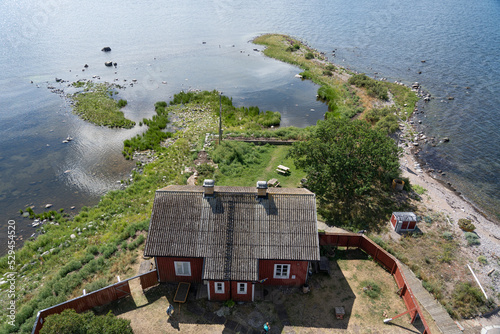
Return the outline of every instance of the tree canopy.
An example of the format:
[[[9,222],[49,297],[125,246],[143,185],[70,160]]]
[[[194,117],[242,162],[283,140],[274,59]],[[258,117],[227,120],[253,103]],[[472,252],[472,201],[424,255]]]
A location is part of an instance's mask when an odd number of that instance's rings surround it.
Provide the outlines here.
[[[110,311],[107,315],[101,316],[95,316],[93,312],[77,313],[72,309],[67,309],[59,314],[54,314],[47,317],[40,332],[42,334],[64,334],[68,333],[77,334],[99,334],[103,333],[110,334],[133,334],[132,328],[130,326],[130,321],[128,320],[117,318]]]
[[[296,166],[304,169],[307,173],[307,187],[316,194],[319,201],[319,207],[318,211],[328,222],[355,228],[367,228],[372,221],[382,217],[381,213],[385,211],[383,206],[392,178],[399,176],[398,147],[384,132],[374,129],[365,121],[333,118],[319,122],[306,141],[294,143],[290,153],[295,160]]]

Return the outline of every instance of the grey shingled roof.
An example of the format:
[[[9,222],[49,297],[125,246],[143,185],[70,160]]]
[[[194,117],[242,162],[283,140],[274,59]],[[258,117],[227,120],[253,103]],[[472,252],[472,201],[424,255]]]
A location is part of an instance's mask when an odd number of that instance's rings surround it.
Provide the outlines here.
[[[417,217],[416,217],[415,213],[411,212],[393,212],[393,214],[396,218],[397,219],[403,221],[416,221]]]
[[[204,257],[203,279],[238,280],[258,281],[258,259],[298,260],[319,260],[319,245],[317,228],[315,195],[306,189],[284,188],[269,188],[267,198],[257,198],[257,188],[245,187],[215,187],[215,195],[211,198],[205,198],[202,186],[170,186],[156,191],[152,216],[144,253],[147,256]]]

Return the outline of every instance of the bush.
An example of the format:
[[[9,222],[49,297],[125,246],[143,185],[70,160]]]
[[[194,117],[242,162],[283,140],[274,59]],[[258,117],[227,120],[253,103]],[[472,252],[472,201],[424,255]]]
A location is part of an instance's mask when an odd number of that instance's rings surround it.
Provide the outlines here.
[[[337,108],[336,102],[338,99],[338,93],[334,88],[327,85],[324,85],[319,88],[317,93],[319,98],[327,102],[329,111],[335,111]]]
[[[139,246],[145,241],[145,237],[143,235],[139,235],[139,237],[135,240],[131,242],[128,246],[129,251],[130,250],[133,250],[137,248]]]
[[[453,309],[457,315],[463,318],[474,317],[479,313],[479,309],[484,305],[486,301],[480,289],[474,287],[468,282],[464,282],[457,284],[455,288],[452,293],[452,301]]]
[[[461,229],[468,232],[473,232],[475,229],[476,228],[472,221],[468,219],[462,219],[464,218],[460,219],[459,218],[458,224]]]
[[[309,60],[312,59],[314,59],[315,58],[313,53],[309,51],[309,53],[308,51],[305,55],[305,58]]]
[[[130,326],[130,320],[121,319],[116,317],[110,312],[104,316],[96,316],[90,311],[79,314],[73,309],[67,309],[58,314],[54,314],[47,317],[40,332],[42,334],[57,334],[61,333],[84,334],[99,334],[103,333],[112,334],[133,334],[132,328]]]
[[[328,64],[325,68],[327,69],[325,70],[331,71],[335,71],[336,69],[336,67],[332,64]]]
[[[482,255],[477,258],[477,259],[479,263],[483,265],[487,265],[488,263],[488,261],[486,257]]]
[[[82,267],[82,263],[79,261],[73,260],[67,264],[59,270],[59,275],[60,277],[64,277],[69,273],[76,270],[80,269]]]
[[[209,164],[205,163],[203,163],[196,167],[196,169],[199,175],[198,178],[198,184],[202,183],[205,179],[214,179],[215,167]]]
[[[381,291],[380,286],[379,288],[378,284],[371,280],[368,280],[361,282],[361,285],[363,290],[366,294],[369,297],[373,299],[377,299],[380,297]]]
[[[86,252],[93,255],[97,255],[99,252],[98,247],[94,245],[90,246],[86,249]]]
[[[121,99],[120,99],[117,103],[118,108],[122,108],[126,106],[127,104],[127,100]]]
[[[454,238],[453,233],[449,232],[443,232],[442,237],[444,239],[449,241],[453,239]]]
[[[349,85],[354,85],[357,87],[362,87],[366,89],[368,95],[373,96],[371,97],[376,97],[382,100],[388,100],[388,91],[387,87],[380,82],[368,77],[364,74],[356,74],[350,77],[348,81]]]
[[[466,232],[465,235],[465,239],[466,239],[469,246],[480,245],[480,243],[479,236],[474,233],[470,232]]]
[[[105,287],[108,285],[107,280],[103,278],[102,278],[88,284],[85,289],[87,293],[93,292]]]

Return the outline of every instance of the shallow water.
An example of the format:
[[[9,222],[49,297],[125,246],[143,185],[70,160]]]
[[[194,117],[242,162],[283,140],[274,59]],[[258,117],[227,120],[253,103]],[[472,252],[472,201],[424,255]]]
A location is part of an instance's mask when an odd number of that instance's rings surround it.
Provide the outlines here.
[[[97,127],[82,121],[72,114],[65,100],[47,89],[48,85],[63,89],[67,87],[54,82],[56,77],[71,81],[98,75],[101,80],[126,84],[137,78],[137,84],[120,91],[119,98],[128,99],[125,115],[136,121],[154,114],[154,101],[169,100],[173,94],[186,89],[217,89],[232,97],[236,105],[257,105],[262,109],[282,112],[283,125],[308,126],[322,118],[327,108],[315,99],[317,86],[294,78],[299,69],[264,57],[249,40],[261,33],[278,32],[295,36],[330,56],[336,48],[336,63],[367,74],[410,83],[417,80],[436,98],[424,107],[423,129],[433,137],[450,137],[450,143],[423,150],[423,155],[435,169],[446,170],[445,180],[454,184],[464,195],[490,212],[498,214],[500,201],[499,110],[500,98],[496,92],[500,75],[500,28],[500,2],[492,0],[474,3],[464,1],[374,2],[363,0],[354,5],[341,1],[193,1],[188,4],[181,1],[133,1],[127,2],[91,0],[81,3],[66,0],[22,1],[0,3],[0,123],[0,189],[1,229],[11,219],[16,219],[26,235],[32,232],[18,214],[19,209],[33,204],[39,212],[49,202],[57,209],[94,204],[103,193],[117,187],[117,181],[127,177],[132,167],[121,155],[122,141],[141,131],[139,127],[128,130],[113,130]],[[119,63],[117,68],[106,68],[103,63],[109,60]],[[99,51],[104,45],[113,48],[109,54]],[[69,144],[60,143],[69,135],[75,139]],[[4,234],[0,233],[0,242],[5,245]],[[447,95],[455,97],[453,101],[446,100]],[[84,63],[90,67],[82,72]]]

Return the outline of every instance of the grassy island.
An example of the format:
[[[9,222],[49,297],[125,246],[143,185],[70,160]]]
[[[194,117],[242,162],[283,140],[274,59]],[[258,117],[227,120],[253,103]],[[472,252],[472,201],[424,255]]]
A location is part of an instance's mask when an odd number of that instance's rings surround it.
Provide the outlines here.
[[[69,96],[73,103],[74,112],[83,119],[99,126],[105,126],[113,128],[131,128],[135,126],[135,122],[125,118],[123,112],[119,110],[127,105],[127,101],[122,99],[117,101],[111,97],[119,93],[116,90],[119,86],[107,83],[95,83],[91,81],[84,82],[78,81],[72,84],[75,88],[82,88],[82,90]]]

